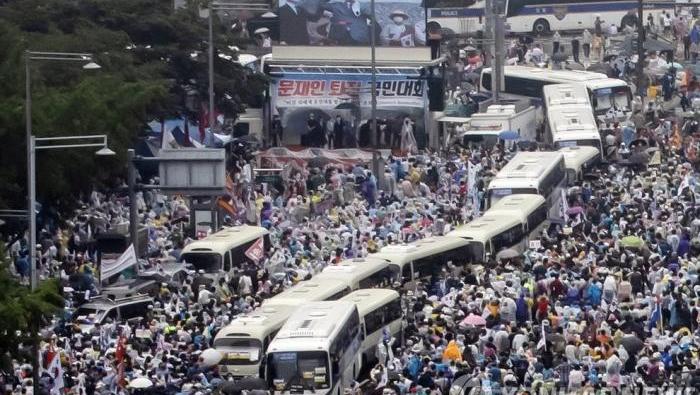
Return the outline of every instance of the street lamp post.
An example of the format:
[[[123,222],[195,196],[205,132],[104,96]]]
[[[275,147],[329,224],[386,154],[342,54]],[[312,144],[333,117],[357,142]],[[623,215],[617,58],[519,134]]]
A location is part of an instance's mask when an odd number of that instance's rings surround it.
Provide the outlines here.
[[[73,136],[47,137],[37,138],[30,134],[29,143],[29,165],[28,174],[30,209],[30,239],[34,242],[30,245],[32,256],[36,251],[36,228],[35,215],[36,195],[36,181],[35,156],[37,150],[61,149],[95,147],[100,147],[100,149],[94,153],[99,156],[112,156],[116,154],[108,148],[107,139],[107,135],[103,134],[99,135]],[[34,290],[38,281],[38,275],[36,266],[31,266],[30,279],[32,290]],[[82,140],[92,140],[92,142],[85,143],[75,142]],[[49,144],[56,142],[60,144]],[[43,146],[42,143],[49,143]]]
[[[61,61],[71,61],[84,62],[83,69],[97,69],[101,67],[93,61],[92,53],[78,53],[31,51],[25,51],[25,97],[26,137],[27,161],[27,180],[29,185],[28,190],[30,199],[28,208],[29,220],[29,254],[30,276],[30,285],[32,290],[36,289],[37,281],[35,274],[36,270],[36,216],[35,185],[31,181],[34,177],[33,169],[32,134],[32,108],[31,85],[31,60],[38,60]]]
[[[79,53],[32,51],[27,50],[24,57],[25,63],[25,109],[27,165],[27,176],[29,200],[28,205],[29,227],[29,238],[28,249],[30,272],[30,287],[33,292],[37,287],[36,241],[36,191],[34,167],[35,163],[34,152],[35,154],[32,126],[31,68],[31,61],[63,61],[84,62],[83,69],[100,69],[99,65],[93,61],[92,53]],[[34,393],[39,393],[39,370],[40,360],[38,344],[35,339],[33,343],[33,387]]]
[[[268,4],[259,0],[238,0],[229,2],[221,1],[214,1],[209,4],[208,15],[208,81],[209,111],[209,127],[213,130],[215,121],[214,68],[214,53],[213,30],[213,12],[230,10],[237,11],[267,11],[271,8]]]

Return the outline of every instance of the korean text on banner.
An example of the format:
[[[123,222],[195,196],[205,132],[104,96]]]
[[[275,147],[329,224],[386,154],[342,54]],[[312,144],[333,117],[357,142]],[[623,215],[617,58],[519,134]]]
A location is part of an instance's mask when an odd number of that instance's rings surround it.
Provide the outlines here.
[[[258,263],[263,259],[264,255],[263,239],[259,238],[246,250],[245,255],[250,259],[257,263]]]
[[[127,249],[117,260],[113,261],[102,261],[101,268],[101,278],[106,279],[121,272],[126,269],[137,264],[137,259],[134,248],[132,243]]]

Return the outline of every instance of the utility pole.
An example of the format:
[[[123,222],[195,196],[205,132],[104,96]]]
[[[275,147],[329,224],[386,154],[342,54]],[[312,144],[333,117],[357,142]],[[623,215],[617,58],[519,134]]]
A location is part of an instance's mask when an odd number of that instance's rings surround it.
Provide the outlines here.
[[[376,111],[377,107],[377,100],[376,93],[377,89],[376,72],[376,23],[375,4],[375,0],[370,0],[370,11],[372,16],[370,30],[371,38],[370,36],[371,50],[371,124],[372,130],[370,134],[373,140],[376,139],[377,127]],[[374,175],[379,179],[379,173]]]
[[[500,93],[503,89],[503,74],[504,50],[504,13],[502,0],[485,0],[485,13],[484,36],[488,43],[489,66],[491,67],[492,71],[491,89],[493,102],[498,102],[500,98]]]
[[[643,80],[644,72],[644,57],[645,53],[644,48],[645,33],[644,29],[643,8],[643,0],[638,0],[637,9],[637,38],[636,36],[637,44],[637,51],[638,59],[636,65],[637,82],[636,85],[638,90],[640,89],[640,85]]]
[[[139,256],[138,235],[139,223],[138,208],[136,202],[136,171],[134,162],[135,158],[135,149],[128,149],[127,152],[128,180],[129,210],[129,226],[130,240],[133,245],[137,257]]]
[[[494,72],[493,74],[495,83],[495,98],[497,101],[501,93],[504,89],[504,68],[505,54],[504,50],[505,24],[505,4],[504,0],[493,0],[494,39],[494,57],[495,57],[493,66]]]
[[[209,106],[209,126],[210,130],[214,131],[215,120],[214,107],[215,109],[214,100],[214,54],[213,31],[213,15],[214,11],[210,5],[208,12],[208,38],[209,42],[208,51],[208,76],[209,82],[208,86]]]

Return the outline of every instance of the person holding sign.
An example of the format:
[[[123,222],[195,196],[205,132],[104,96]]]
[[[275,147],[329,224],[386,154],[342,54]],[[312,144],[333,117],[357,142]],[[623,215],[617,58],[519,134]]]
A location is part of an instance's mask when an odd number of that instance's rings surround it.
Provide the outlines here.
[[[413,47],[415,46],[415,38],[416,34],[413,26],[406,24],[407,20],[409,19],[409,15],[405,12],[401,10],[395,10],[389,15],[393,23],[392,23],[383,28],[381,35],[382,44],[390,46]]]

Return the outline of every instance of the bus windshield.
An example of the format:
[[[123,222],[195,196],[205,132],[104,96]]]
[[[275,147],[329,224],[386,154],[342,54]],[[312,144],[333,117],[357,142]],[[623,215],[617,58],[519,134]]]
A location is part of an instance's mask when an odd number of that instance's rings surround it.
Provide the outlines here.
[[[628,110],[631,108],[630,95],[629,87],[625,86],[619,86],[621,87],[605,88],[598,89],[593,92],[594,97],[595,109],[596,114],[602,114],[614,107],[619,110]]]
[[[256,364],[259,362],[262,351],[262,344],[260,340],[251,338],[222,338],[214,340],[214,347],[221,351],[224,356],[222,363],[232,365],[245,365]]]
[[[498,135],[474,134],[468,133],[463,135],[462,140],[462,145],[467,146],[465,147],[480,146],[489,149],[494,147],[499,141]]]
[[[593,147],[599,150],[601,149],[601,144],[600,140],[588,139],[583,139],[581,140],[569,140],[559,141],[555,142],[555,146],[557,149],[567,147],[584,146],[588,146]]]
[[[203,270],[207,273],[215,273],[222,269],[221,259],[221,255],[214,253],[183,253],[181,257],[181,261],[192,265],[196,271]]]
[[[300,351],[298,352],[276,352],[268,354],[268,383],[270,387],[278,391],[288,390],[292,386],[300,386],[306,389],[323,389],[330,388],[330,375],[328,354],[324,351]]]

